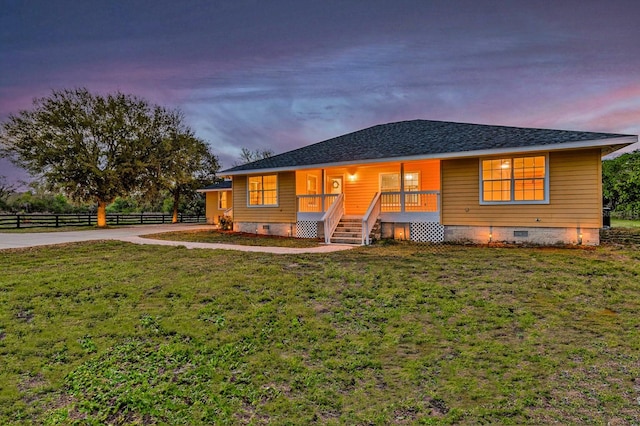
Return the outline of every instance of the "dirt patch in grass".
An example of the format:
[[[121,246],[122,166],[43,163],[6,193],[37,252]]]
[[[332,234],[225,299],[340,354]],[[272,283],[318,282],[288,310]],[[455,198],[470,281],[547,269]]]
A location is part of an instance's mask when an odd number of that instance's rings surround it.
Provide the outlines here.
[[[196,231],[185,231],[151,234],[141,236],[144,238],[164,240],[209,243],[234,244],[240,245],[303,248],[316,247],[321,244],[319,239],[307,239],[277,236],[258,234],[252,234],[239,232],[219,230],[198,230]]]

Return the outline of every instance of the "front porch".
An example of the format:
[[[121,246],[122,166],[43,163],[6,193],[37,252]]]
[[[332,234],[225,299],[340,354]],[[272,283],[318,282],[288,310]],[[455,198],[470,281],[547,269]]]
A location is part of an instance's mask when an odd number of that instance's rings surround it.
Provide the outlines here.
[[[404,239],[418,241],[440,242],[444,241],[444,228],[440,223],[440,164],[438,160],[425,160],[420,162],[375,164],[344,168],[322,169],[296,172],[296,236],[306,238],[323,238],[326,244],[337,243],[370,244],[374,227],[379,226],[377,231],[384,238]]]
[[[361,216],[345,214],[345,199],[344,194],[323,196],[297,196],[299,211],[297,217],[296,236],[302,238],[323,238],[327,244],[333,243],[370,244],[374,228],[378,225],[377,233],[386,238],[427,242],[442,242],[444,238],[444,229],[439,220],[440,211],[439,207],[440,191],[413,191],[400,193],[376,193],[373,198],[366,213]],[[310,209],[318,210],[310,213]]]

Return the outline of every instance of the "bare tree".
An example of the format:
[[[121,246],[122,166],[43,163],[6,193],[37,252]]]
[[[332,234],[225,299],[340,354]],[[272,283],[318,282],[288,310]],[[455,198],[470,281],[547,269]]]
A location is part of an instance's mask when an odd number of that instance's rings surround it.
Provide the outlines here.
[[[233,166],[236,166],[249,163],[263,159],[273,156],[273,151],[268,149],[261,150],[259,149],[253,150],[253,151],[245,147],[241,148],[241,153],[238,162],[234,163]]]

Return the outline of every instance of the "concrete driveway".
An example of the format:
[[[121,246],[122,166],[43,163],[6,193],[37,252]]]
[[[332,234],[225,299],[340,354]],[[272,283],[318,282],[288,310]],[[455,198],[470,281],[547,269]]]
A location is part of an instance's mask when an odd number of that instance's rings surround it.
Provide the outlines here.
[[[162,225],[140,225],[116,228],[61,232],[17,233],[0,233],[0,250],[41,246],[87,241],[108,240],[115,240],[138,244],[181,246],[188,248],[235,250],[249,252],[262,252],[280,254],[323,253],[352,249],[354,246],[337,244],[325,245],[309,248],[270,247],[204,243],[157,240],[140,237],[144,235],[166,232],[214,229],[212,225],[194,224],[164,224]]]

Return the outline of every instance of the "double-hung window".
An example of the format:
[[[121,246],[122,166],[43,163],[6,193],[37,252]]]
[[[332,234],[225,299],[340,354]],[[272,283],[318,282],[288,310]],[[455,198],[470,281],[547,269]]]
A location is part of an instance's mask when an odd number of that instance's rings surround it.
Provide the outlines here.
[[[380,173],[380,189],[382,193],[393,193],[391,194],[383,195],[382,201],[383,207],[400,207],[400,197],[405,196],[405,205],[417,205],[419,202],[418,194],[400,194],[401,186],[401,177],[400,173]],[[405,193],[419,191],[420,189],[420,172],[408,172],[404,174],[404,189]]]
[[[228,198],[229,196],[229,191],[222,191],[220,192],[219,193],[219,204],[218,209],[221,210],[225,210],[228,208],[229,202]]]
[[[547,156],[543,155],[536,156],[516,157],[509,157],[486,159],[481,159],[481,174],[480,199],[482,204],[501,204],[505,203],[520,204],[539,204],[548,203],[548,175]]]
[[[252,176],[248,178],[248,206],[278,206],[278,200],[277,175],[263,175],[259,176]]]

